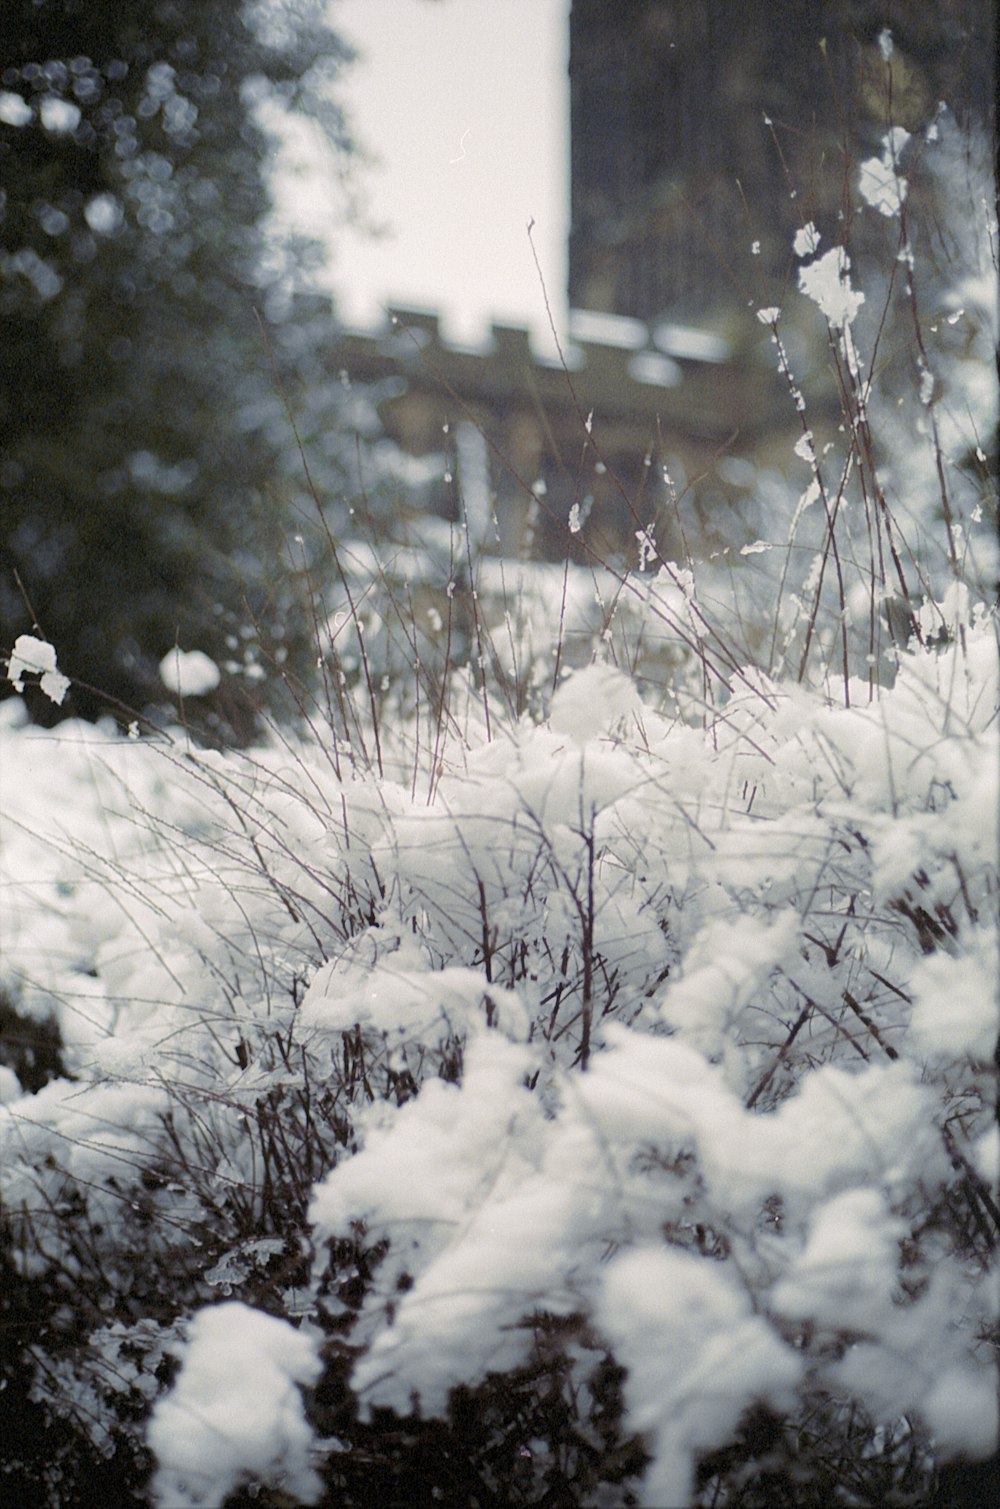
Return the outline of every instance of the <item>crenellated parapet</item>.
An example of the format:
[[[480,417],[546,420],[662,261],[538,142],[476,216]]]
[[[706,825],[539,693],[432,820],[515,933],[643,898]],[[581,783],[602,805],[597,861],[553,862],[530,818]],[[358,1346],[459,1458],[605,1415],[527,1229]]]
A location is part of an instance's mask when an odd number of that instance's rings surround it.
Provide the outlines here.
[[[406,380],[406,391],[436,395],[446,407],[458,399],[475,409],[530,402],[552,416],[594,413],[594,423],[633,426],[648,433],[650,425],[698,440],[720,440],[737,430],[749,438],[771,427],[782,394],[758,355],[733,353],[722,336],[663,323],[650,328],[638,321],[580,311],[571,313],[568,338],[562,341],[563,360],[536,352],[527,329],[494,323],[483,346],[471,347],[446,340],[436,313],[393,307],[379,330],[344,330],[333,355],[350,377],[366,382],[396,377]]]
[[[460,427],[473,430],[485,441],[485,462],[505,548],[519,549],[524,538],[526,509],[541,513],[535,537],[543,550],[565,550],[565,515],[580,501],[605,521],[608,541],[631,538],[631,505],[653,481],[662,488],[664,471],[684,481],[707,475],[721,458],[752,453],[788,419],[788,402],[770,362],[757,351],[735,352],[720,334],[662,322],[650,327],[639,321],[585,311],[571,313],[561,358],[537,352],[526,329],[494,323],[484,343],[473,347],[448,340],[435,313],[394,307],[377,330],[343,330],[330,358],[351,380],[374,385],[383,392],[378,407],[387,434],[409,453],[420,456],[445,451]]]

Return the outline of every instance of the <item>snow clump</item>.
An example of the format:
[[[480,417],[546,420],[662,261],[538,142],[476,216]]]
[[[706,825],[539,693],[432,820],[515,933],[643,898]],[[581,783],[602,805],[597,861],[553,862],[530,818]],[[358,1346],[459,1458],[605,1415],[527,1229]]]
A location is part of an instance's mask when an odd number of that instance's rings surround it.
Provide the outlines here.
[[[56,651],[52,645],[31,635],[22,635],[17,638],[7,666],[7,678],[17,692],[22,693],[24,689],[24,679],[26,675],[38,675],[40,689],[55,705],[61,705],[70,686],[69,679],[57,670]]]
[[[221,680],[221,672],[214,661],[202,651],[192,651],[184,652],[179,649],[172,649],[161,661],[159,667],[160,679],[168,691],[179,696],[203,696],[217,688]]]
[[[315,1504],[323,1485],[309,1462],[313,1435],[305,1417],[299,1385],[315,1383],[322,1369],[311,1337],[286,1322],[234,1301],[199,1311],[190,1324],[187,1343],[181,1348],[181,1372],[173,1389],[158,1403],[148,1427],[148,1443],[159,1464],[152,1483],[154,1500],[165,1509],[215,1509],[242,1483],[250,1481],[280,1489],[299,1504]]]

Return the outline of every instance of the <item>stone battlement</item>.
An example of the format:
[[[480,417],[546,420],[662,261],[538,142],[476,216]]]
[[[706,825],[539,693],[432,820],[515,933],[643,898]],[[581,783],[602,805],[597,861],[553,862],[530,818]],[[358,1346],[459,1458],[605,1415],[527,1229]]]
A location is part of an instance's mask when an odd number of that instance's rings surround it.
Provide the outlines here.
[[[352,380],[373,385],[385,433],[412,456],[450,455],[441,473],[455,474],[468,507],[469,479],[461,477],[472,443],[479,456],[474,468],[492,501],[476,508],[493,512],[502,552],[585,559],[589,544],[566,529],[571,510],[579,505],[600,532],[602,553],[633,547],[637,521],[663,509],[679,492],[692,501],[707,488],[707,510],[734,501],[731,485],[720,483],[719,462],[756,453],[789,422],[788,396],[770,363],[765,367],[756,353],[732,352],[720,335],[661,321],[651,328],[639,321],[585,311],[571,314],[562,359],[537,352],[526,329],[494,323],[482,346],[472,347],[448,340],[435,313],[394,307],[378,330],[343,330],[331,353],[331,362]],[[446,513],[456,505],[445,489],[436,505]]]
[[[725,341],[717,335],[662,323],[650,329],[639,321],[582,312],[571,313],[569,339],[562,346],[564,361],[535,351],[528,330],[494,323],[484,346],[475,348],[445,340],[437,313],[393,307],[380,330],[345,330],[337,341],[334,358],[352,379],[369,382],[402,377],[408,393],[432,396],[457,419],[463,404],[481,421],[498,409],[529,404],[558,422],[592,414],[595,432],[609,424],[642,431],[641,451],[648,449],[651,425],[680,438],[720,441],[736,432],[750,438],[771,428],[784,397],[772,374],[751,357],[731,353]],[[385,404],[387,427],[392,434],[391,409],[403,392]]]

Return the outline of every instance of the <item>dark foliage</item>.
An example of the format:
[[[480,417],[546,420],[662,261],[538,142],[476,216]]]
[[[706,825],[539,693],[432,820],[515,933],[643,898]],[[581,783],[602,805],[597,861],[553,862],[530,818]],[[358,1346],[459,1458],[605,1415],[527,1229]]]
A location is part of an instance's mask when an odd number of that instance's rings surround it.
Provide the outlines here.
[[[25,0],[5,7],[0,75],[6,106],[0,125],[0,313],[5,331],[0,403],[0,499],[3,551],[0,579],[0,648],[33,629],[54,643],[75,688],[60,714],[39,701],[34,716],[95,715],[118,702],[141,709],[163,699],[157,664],[172,647],[199,648],[230,668],[213,708],[217,727],[240,730],[248,659],[287,661],[296,651],[294,602],[279,561],[291,511],[300,499],[292,483],[294,442],[281,393],[321,384],[317,363],[330,323],[295,301],[292,280],[305,252],[266,243],[267,166],[273,143],[259,122],[257,105],[268,99],[319,120],[345,160],[350,145],[326,87],[347,56],[315,4],[230,5],[224,0],[149,0],[123,7],[114,0]]]
[[[34,1093],[62,1072],[61,1044],[57,1027],[51,1019],[37,1021],[18,1012],[4,991],[0,989],[0,1065],[12,1070],[25,1090]]]
[[[5,1248],[0,1250],[0,1442],[0,1502],[24,1509],[87,1509],[144,1502],[142,1487],[151,1467],[122,1439],[112,1458],[102,1457],[75,1422],[57,1416],[33,1396],[35,1368],[24,1343],[44,1346],[52,1336],[61,1296],[57,1288],[46,1280],[30,1280],[19,1275]]]

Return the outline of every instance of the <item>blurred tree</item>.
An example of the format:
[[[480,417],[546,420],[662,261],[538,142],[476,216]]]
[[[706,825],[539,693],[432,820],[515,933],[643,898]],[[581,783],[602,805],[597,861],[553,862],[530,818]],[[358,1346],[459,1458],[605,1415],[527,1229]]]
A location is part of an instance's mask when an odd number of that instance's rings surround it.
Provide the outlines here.
[[[0,648],[35,626],[57,646],[61,666],[77,681],[65,709],[90,718],[109,705],[102,693],[140,709],[163,698],[156,667],[170,647],[198,648],[229,669],[210,716],[221,733],[236,726],[232,693],[257,655],[295,651],[287,575],[275,569],[300,483],[290,483],[293,440],[281,392],[317,375],[319,346],[330,324],[293,292],[309,248],[280,244],[266,234],[268,165],[282,114],[301,111],[321,126],[347,179],[351,144],[329,86],[350,54],[330,31],[322,0],[132,0],[6,0],[0,50],[0,312],[4,330],[0,395]]]

